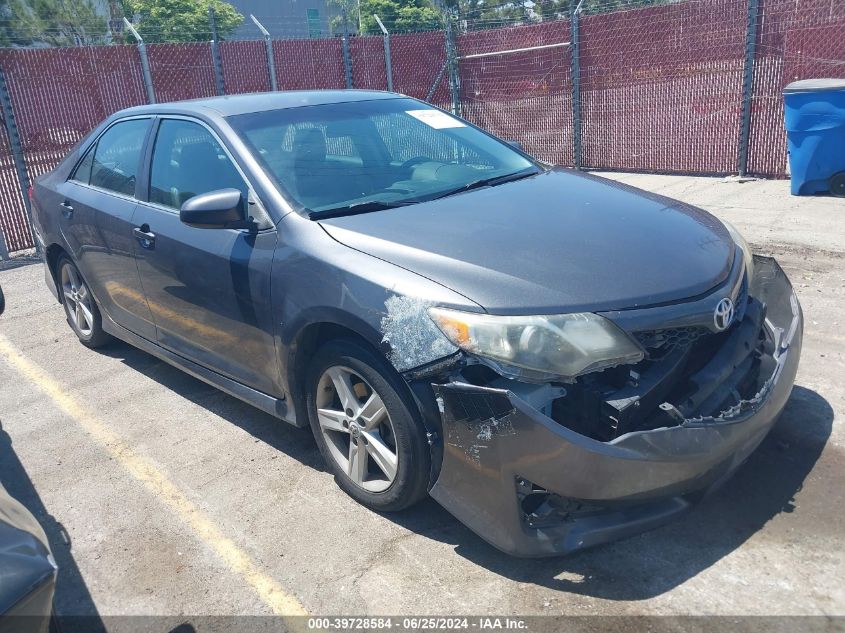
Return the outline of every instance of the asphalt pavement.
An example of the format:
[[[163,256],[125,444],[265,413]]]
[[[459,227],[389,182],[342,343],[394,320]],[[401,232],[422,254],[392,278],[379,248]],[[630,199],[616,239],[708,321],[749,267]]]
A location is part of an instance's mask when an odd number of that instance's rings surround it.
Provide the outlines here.
[[[845,403],[845,199],[790,197],[787,181],[726,182],[716,179],[629,174],[611,177],[698,205],[736,224],[757,252],[775,255],[789,274],[803,304],[806,320],[805,344],[796,387],[782,417],[770,435],[723,490],[681,520],[646,534],[561,559],[515,560],[488,546],[430,499],[400,514],[378,515],[358,505],[338,489],[323,466],[310,432],[289,426],[119,341],[98,352],[79,345],[43,282],[43,267],[37,263],[0,271],[8,308],[0,323],[0,479],[44,524],[60,568],[55,610],[63,615],[352,614],[638,615],[643,614],[843,614],[845,610],[845,435],[841,424]]]

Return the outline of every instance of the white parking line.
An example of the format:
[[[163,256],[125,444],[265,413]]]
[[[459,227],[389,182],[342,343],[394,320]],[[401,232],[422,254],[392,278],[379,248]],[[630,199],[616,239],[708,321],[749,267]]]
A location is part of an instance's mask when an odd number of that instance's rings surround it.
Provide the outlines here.
[[[92,412],[77,401],[62,384],[36,364],[24,356],[7,338],[0,334],[0,355],[9,365],[42,391],[64,414],[71,418],[90,435],[92,439],[108,452],[137,480],[143,484],[187,524],[202,541],[209,545],[230,570],[245,580],[274,614],[285,616],[306,616],[308,612],[295,596],[288,592],[274,579],[260,569],[234,541],[222,533],[215,523],[150,461],[137,453]],[[302,621],[290,621],[292,628],[304,628]]]

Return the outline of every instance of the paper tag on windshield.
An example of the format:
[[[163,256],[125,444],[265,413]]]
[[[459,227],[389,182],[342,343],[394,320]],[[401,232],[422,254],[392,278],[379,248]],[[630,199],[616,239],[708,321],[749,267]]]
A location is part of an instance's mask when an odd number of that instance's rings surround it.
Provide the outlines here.
[[[466,127],[463,122],[440,111],[431,109],[432,110],[416,110],[406,111],[406,113],[435,129],[455,128]]]

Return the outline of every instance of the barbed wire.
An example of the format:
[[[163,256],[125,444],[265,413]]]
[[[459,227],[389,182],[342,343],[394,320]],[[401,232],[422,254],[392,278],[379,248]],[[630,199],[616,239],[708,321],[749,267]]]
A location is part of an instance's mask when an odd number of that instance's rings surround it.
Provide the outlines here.
[[[470,31],[507,28],[568,21],[569,14],[567,9],[545,16],[531,12],[527,15],[484,15],[480,9],[453,15],[458,27]],[[636,4],[623,4],[618,0],[591,0],[583,9],[582,13],[586,19],[598,14],[613,13],[622,14],[646,10],[669,5],[709,8],[726,4],[726,0],[645,0],[641,0]],[[34,35],[36,40],[41,36],[52,39],[77,35],[87,43],[104,44],[134,43],[127,35],[119,30],[103,34],[96,33],[104,28],[107,21],[88,20],[78,23],[72,28],[44,28]],[[341,28],[329,29],[315,38],[308,35],[310,23],[306,17],[295,17],[280,15],[257,16],[264,26],[270,30],[273,39],[313,39],[338,37],[342,35]],[[135,25],[142,36],[148,38],[151,43],[180,43],[186,40],[211,40],[211,29],[204,27],[191,29],[146,25],[142,21]],[[246,20],[238,28],[246,31],[230,33],[220,39],[226,41],[246,41],[263,39],[259,32],[252,32],[253,26]],[[391,29],[391,35],[422,33],[440,30],[442,24],[418,28]],[[350,16],[348,23],[351,36],[365,37],[370,35],[380,37],[380,33],[364,35],[355,35],[357,18]],[[657,14],[651,17],[657,21],[653,25],[672,22],[673,16]],[[792,5],[795,12],[800,11],[794,3],[782,2],[776,9],[782,13],[785,6]],[[769,25],[776,30],[787,28],[779,25]],[[774,6],[779,0],[772,0]]]
[[[505,138],[515,139],[538,158],[561,164],[573,165],[574,134],[573,85],[580,82],[583,167],[728,174],[735,169],[743,98],[752,101],[748,173],[784,176],[786,149],[781,91],[787,82],[801,78],[842,75],[845,64],[845,1],[833,0],[759,0],[758,27],[751,94],[742,95],[748,8],[746,0],[660,0],[636,7],[619,0],[585,0],[580,23],[581,73],[572,76],[570,47],[536,48],[569,41],[569,2],[562,0],[554,16],[465,14],[454,19],[461,115]],[[0,51],[0,62],[4,69],[31,177],[52,168],[76,140],[113,111],[147,102],[137,46],[118,31],[93,40],[109,46],[45,47]],[[259,17],[270,32],[279,90],[346,87],[340,33],[325,31],[317,38],[306,37],[307,19],[270,15]],[[140,23],[138,28],[147,40],[153,87],[160,102],[218,94],[208,28],[180,29],[179,36],[203,41],[175,42],[171,28]],[[391,43],[393,90],[448,108],[451,104],[444,31],[425,29],[392,30]],[[265,49],[257,33],[250,37],[247,27],[226,36],[219,49],[226,94],[271,90]],[[0,127],[0,218],[12,251],[32,244],[21,203],[25,193],[17,189],[8,141]],[[385,54],[381,36],[352,34],[348,45],[354,87],[387,89]],[[102,28],[102,22],[86,21],[76,26],[81,33]],[[43,36],[67,37],[67,29],[53,28],[42,30]],[[467,59],[468,53],[510,53]],[[64,99],[50,98],[59,91]]]

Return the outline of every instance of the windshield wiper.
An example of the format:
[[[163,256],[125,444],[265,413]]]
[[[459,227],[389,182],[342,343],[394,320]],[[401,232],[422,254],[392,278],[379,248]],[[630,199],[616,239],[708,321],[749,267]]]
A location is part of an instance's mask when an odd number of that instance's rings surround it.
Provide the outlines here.
[[[535,175],[541,171],[534,166],[526,169],[508,174],[476,180],[439,194],[429,198],[417,198],[399,201],[370,200],[328,209],[313,211],[309,213],[309,218],[315,220],[352,215],[396,208],[427,201],[439,199],[474,189],[502,184]]]
[[[535,175],[541,171],[535,167],[532,167],[508,174],[476,180],[439,194],[429,200],[435,200],[447,197],[470,190],[512,182],[521,179]]]
[[[390,201],[370,200],[343,206],[315,211],[309,213],[309,219],[321,219],[344,216],[390,209],[408,205],[414,203],[403,201]]]

